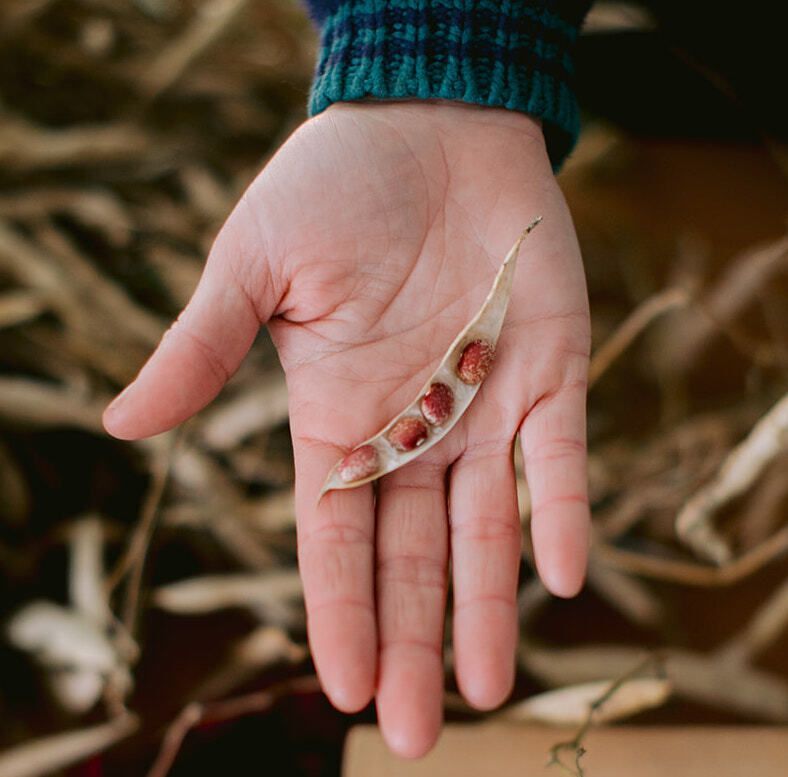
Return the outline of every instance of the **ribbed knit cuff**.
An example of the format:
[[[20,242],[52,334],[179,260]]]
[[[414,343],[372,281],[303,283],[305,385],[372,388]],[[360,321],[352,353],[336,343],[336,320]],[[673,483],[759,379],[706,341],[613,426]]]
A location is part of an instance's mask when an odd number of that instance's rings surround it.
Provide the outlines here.
[[[572,66],[570,51],[587,5],[580,0],[529,2],[522,0],[333,0],[327,13],[321,13],[322,45],[309,105],[310,115],[317,114],[334,102],[368,99],[443,99],[520,111],[542,120],[549,156],[556,170],[573,147],[579,131],[578,108],[571,88]]]

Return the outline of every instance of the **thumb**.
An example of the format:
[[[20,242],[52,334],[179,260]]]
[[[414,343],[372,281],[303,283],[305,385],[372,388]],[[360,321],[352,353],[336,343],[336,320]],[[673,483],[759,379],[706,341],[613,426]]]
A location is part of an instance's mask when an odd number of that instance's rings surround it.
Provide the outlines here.
[[[252,208],[243,199],[224,224],[211,250],[199,284],[187,306],[163,337],[159,345],[133,382],[110,404],[104,414],[104,426],[111,435],[123,439],[138,439],[163,432],[186,420],[213,400],[238,367],[252,345],[260,326],[272,316],[281,298],[281,284],[275,283]]]

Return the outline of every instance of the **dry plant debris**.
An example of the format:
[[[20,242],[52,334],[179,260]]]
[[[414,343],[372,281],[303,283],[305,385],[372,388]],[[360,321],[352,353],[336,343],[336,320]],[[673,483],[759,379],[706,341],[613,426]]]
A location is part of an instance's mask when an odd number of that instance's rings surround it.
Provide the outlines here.
[[[221,398],[177,435],[123,446],[106,441],[99,418],[108,400],[136,371],[197,282],[206,252],[223,218],[276,145],[301,119],[313,63],[314,39],[303,13],[290,1],[112,0],[8,0],[0,4],[0,604],[3,648],[26,655],[32,668],[17,696],[5,693],[6,676],[0,673],[0,775],[35,777],[104,751],[108,773],[121,772],[110,748],[140,725],[149,741],[161,735],[131,691],[151,683],[139,658],[156,649],[148,620],[165,617],[177,643],[180,623],[239,609],[248,617],[248,632],[225,645],[224,657],[182,698],[164,699],[178,714],[165,733],[160,754],[148,753],[151,777],[166,775],[194,725],[267,710],[281,696],[316,688],[308,666],[301,589],[296,570],[291,456],[283,375],[264,334]],[[681,250],[686,233],[656,244],[635,219],[624,222],[626,277],[612,270],[611,211],[591,194],[576,214],[589,273],[597,347],[591,367],[589,475],[596,528],[589,582],[580,620],[604,607],[642,640],[587,626],[580,640],[551,631],[541,619],[559,608],[526,570],[519,596],[522,636],[521,671],[547,687],[569,689],[513,705],[504,715],[550,717],[580,726],[589,700],[601,698],[651,644],[661,645],[668,680],[632,678],[599,708],[599,718],[659,703],[671,683],[674,721],[685,698],[756,721],[788,722],[788,667],[773,656],[787,653],[788,459],[785,454],[788,331],[785,316],[786,238],[754,225],[732,256],[711,256],[700,274]],[[608,178],[637,158],[631,140],[598,125],[587,134],[566,175]],[[455,392],[489,367],[490,350],[477,343],[465,356],[450,396],[432,380],[416,408],[428,424],[439,426],[462,411]],[[714,645],[702,644],[676,602],[696,596],[698,617],[726,620]],[[41,679],[52,694],[35,707],[59,706],[54,717],[30,715],[13,701],[36,693]],[[736,617],[726,598],[746,589],[751,616]],[[294,671],[305,677],[248,693],[249,685]],[[419,442],[423,429],[400,427],[394,440],[406,448]],[[528,491],[522,476],[517,480],[525,529],[528,524]],[[661,272],[666,253],[680,264],[671,278]],[[172,672],[191,646],[183,639]],[[170,569],[172,557],[189,560],[184,569]]]
[[[580,684],[542,693],[508,707],[495,718],[513,722],[535,722],[553,726],[582,726],[591,713],[596,724],[607,723],[626,718],[643,710],[662,705],[670,695],[671,687],[669,680],[658,678],[634,678],[616,687],[614,693],[610,692],[615,682],[601,681]]]
[[[649,657],[611,682],[603,684],[601,688],[596,684],[581,686],[583,690],[578,693],[578,689],[566,689],[554,693],[568,695],[574,700],[578,695],[586,697],[583,704],[584,712],[574,737],[570,741],[556,743],[551,749],[548,766],[555,766],[573,777],[585,777],[585,772],[581,764],[582,756],[586,753],[583,742],[589,730],[593,725],[615,717],[633,713],[653,706],[657,706],[666,700],[670,690],[669,684],[659,679],[649,680],[637,680],[637,676],[654,664],[659,673],[661,669],[658,657]],[[570,751],[574,756],[572,765],[567,765],[561,756],[564,751]],[[591,699],[586,698],[590,692],[597,693]]]
[[[685,504],[676,519],[676,530],[680,538],[690,546],[699,555],[719,564],[730,560],[731,552],[724,540],[717,534],[711,523],[711,517],[716,510],[749,488],[768,465],[779,455],[788,449],[788,393],[754,426],[745,440],[730,452],[713,481],[702,488]]]
[[[128,715],[91,727],[62,733],[24,744],[0,754],[0,773],[5,777],[35,777],[68,767],[96,753],[101,752],[134,732],[139,722],[132,716]]]

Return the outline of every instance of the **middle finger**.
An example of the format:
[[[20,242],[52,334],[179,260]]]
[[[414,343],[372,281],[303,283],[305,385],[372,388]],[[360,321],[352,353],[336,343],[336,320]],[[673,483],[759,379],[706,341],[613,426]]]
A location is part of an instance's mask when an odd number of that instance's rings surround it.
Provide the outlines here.
[[[442,642],[447,580],[447,515],[444,466],[425,457],[383,478],[381,482],[377,515],[377,589],[380,656],[377,704],[380,726],[389,746],[401,756],[419,757],[431,748],[438,736],[442,720],[443,680]]]

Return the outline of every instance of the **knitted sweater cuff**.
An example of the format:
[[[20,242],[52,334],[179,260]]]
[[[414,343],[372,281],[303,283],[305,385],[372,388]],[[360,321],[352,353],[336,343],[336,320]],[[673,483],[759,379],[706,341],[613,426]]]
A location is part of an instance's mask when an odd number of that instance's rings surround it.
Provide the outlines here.
[[[313,116],[335,102],[369,99],[443,99],[520,111],[542,120],[548,153],[556,170],[573,147],[579,131],[578,109],[571,87],[572,69],[571,48],[588,4],[578,0],[528,2],[524,0],[313,0],[309,3],[322,24],[322,44],[308,111]]]

